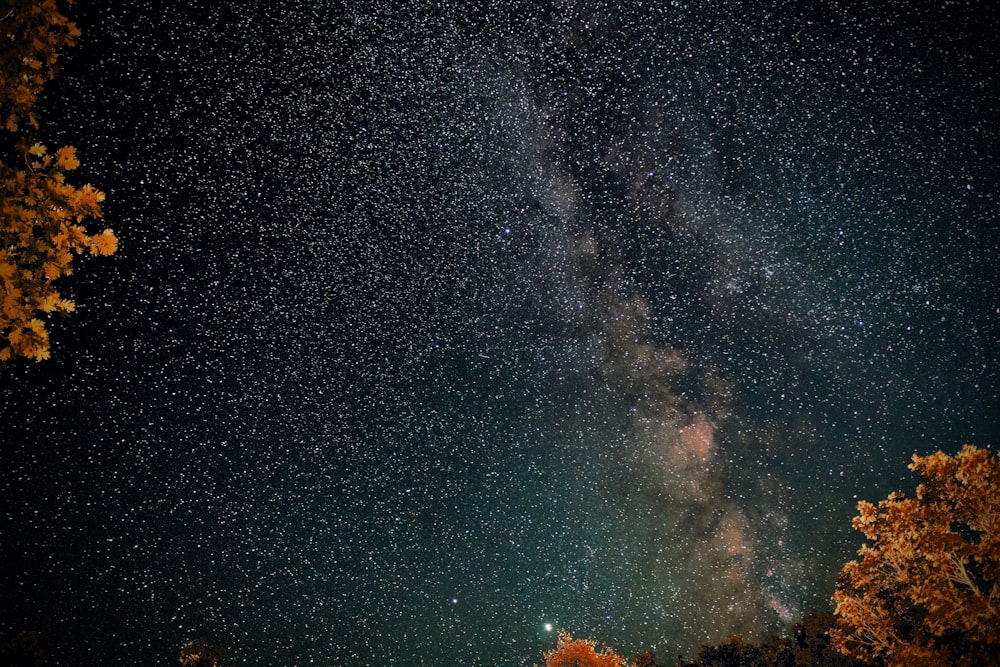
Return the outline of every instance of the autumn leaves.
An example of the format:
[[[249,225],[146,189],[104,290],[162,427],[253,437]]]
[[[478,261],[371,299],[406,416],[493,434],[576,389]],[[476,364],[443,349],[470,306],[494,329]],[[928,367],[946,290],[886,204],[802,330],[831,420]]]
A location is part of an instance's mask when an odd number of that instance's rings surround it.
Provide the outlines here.
[[[570,634],[560,630],[557,647],[545,653],[545,667],[631,667],[631,663],[611,649],[602,648],[599,652],[594,641],[589,639],[573,639]]]
[[[3,198],[0,208],[0,322],[0,331],[6,338],[7,345],[0,349],[0,361],[7,361],[13,356],[22,356],[38,360],[48,358],[49,342],[44,324],[37,316],[42,313],[70,313],[75,305],[61,297],[52,283],[62,276],[72,274],[72,255],[87,251],[96,255],[109,255],[115,252],[117,241],[111,229],[89,236],[82,223],[84,219],[101,216],[100,204],[105,195],[88,185],[78,188],[66,183],[65,173],[79,165],[72,147],[61,148],[53,155],[49,155],[45,146],[34,144],[30,148],[20,144],[17,150],[25,156],[26,169],[14,169],[6,165],[0,166],[0,192]]]
[[[939,452],[927,457],[914,456],[910,467],[922,477],[915,498],[894,492],[876,506],[867,502],[858,503],[859,514],[852,523],[869,541],[859,552],[860,558],[845,565],[834,598],[841,628],[831,633],[835,646],[865,661],[883,661],[888,665],[943,665],[953,666],[995,664],[983,660],[1000,649],[1000,458],[988,451],[966,445],[955,458]]]
[[[111,229],[89,235],[83,223],[86,219],[100,217],[103,194],[88,184],[78,188],[68,183],[65,175],[79,166],[74,147],[65,146],[50,154],[46,146],[29,140],[30,131],[40,127],[33,107],[45,83],[54,76],[59,49],[73,45],[80,32],[59,10],[54,0],[7,0],[0,9],[0,118],[5,123],[1,141],[12,143],[14,160],[0,159],[0,365],[17,356],[38,360],[49,357],[48,331],[41,317],[53,313],[71,313],[75,304],[62,298],[52,283],[60,277],[71,274],[73,254],[111,255],[117,250],[117,239]],[[24,120],[31,129],[24,130]]]
[[[3,124],[9,132],[16,133],[24,119],[37,130],[39,123],[33,108],[44,86],[56,74],[56,66],[61,48],[74,46],[81,32],[60,12],[55,0],[6,0],[0,8],[0,102]]]
[[[1000,665],[1000,456],[967,444],[956,457],[939,452],[930,456],[914,456],[910,467],[922,478],[914,498],[895,491],[877,505],[862,500],[853,525],[868,541],[859,552],[859,559],[844,565],[835,593],[836,627],[822,633],[835,650],[807,655],[802,646],[793,651],[781,650],[781,644],[745,645],[739,638],[719,647],[703,647],[694,665],[753,665],[757,667],[785,665],[876,665],[888,667],[974,667]],[[556,648],[546,653],[546,667],[631,667],[612,650],[597,651],[593,640],[575,640],[563,631]]]

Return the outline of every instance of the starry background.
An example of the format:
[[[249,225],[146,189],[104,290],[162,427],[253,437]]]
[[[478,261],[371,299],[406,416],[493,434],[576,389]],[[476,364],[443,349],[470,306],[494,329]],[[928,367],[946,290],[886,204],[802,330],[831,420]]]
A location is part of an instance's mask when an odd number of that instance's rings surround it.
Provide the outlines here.
[[[77,3],[69,13],[85,33],[42,105],[45,141],[76,144],[83,166],[76,177],[106,191],[105,220],[122,239],[114,258],[81,261],[61,289],[78,303],[72,319],[52,321],[53,360],[15,365],[0,378],[0,555],[0,631],[35,630],[57,665],[171,664],[183,640],[208,635],[242,665],[385,664],[521,665],[540,661],[560,626],[629,653],[653,649],[663,661],[735,634],[759,640],[807,613],[829,611],[836,571],[860,544],[849,525],[856,501],[915,485],[905,467],[911,454],[997,444],[998,271],[998,11],[991,2],[832,2],[808,11],[778,2],[559,2],[429,3],[230,0],[182,2]]]

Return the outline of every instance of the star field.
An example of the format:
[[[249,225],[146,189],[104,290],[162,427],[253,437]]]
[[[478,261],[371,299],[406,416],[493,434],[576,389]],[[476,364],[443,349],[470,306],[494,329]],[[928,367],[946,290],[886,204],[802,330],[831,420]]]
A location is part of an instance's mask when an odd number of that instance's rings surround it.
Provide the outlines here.
[[[731,637],[766,638],[808,613],[828,611],[836,573],[860,544],[849,526],[855,503],[911,486],[905,467],[911,454],[997,444],[998,251],[997,11],[985,3],[830,3],[813,11],[743,2],[355,3],[284,0],[278,2],[82,3],[70,12],[85,34],[46,93],[42,131],[79,149],[81,178],[106,191],[105,219],[122,241],[115,257],[82,262],[63,287],[78,304],[73,318],[52,322],[52,361],[14,366],[0,377],[0,553],[0,634],[34,629],[56,665],[166,664],[185,640],[206,635],[240,665],[529,665],[540,661],[560,628],[607,643],[624,655],[652,649],[661,661]]]

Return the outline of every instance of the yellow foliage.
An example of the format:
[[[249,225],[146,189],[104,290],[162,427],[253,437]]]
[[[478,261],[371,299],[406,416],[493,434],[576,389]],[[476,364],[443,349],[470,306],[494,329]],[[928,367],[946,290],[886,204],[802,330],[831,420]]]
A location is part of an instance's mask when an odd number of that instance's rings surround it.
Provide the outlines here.
[[[630,667],[629,663],[612,649],[603,649],[599,653],[596,649],[596,644],[593,640],[573,639],[567,631],[560,630],[557,647],[545,653],[546,667]]]
[[[95,254],[104,255],[111,255],[117,250],[117,239],[111,229],[105,229],[104,231],[91,237],[90,242],[91,251]]]
[[[37,122],[32,110],[43,87],[56,73],[55,67],[60,49],[73,46],[80,33],[74,24],[62,14],[55,0],[4,0],[0,5],[0,112],[3,124],[9,132],[17,132],[21,121],[27,118],[34,127]]]
[[[830,632],[836,648],[865,661],[884,661],[889,667],[914,665],[966,667],[999,663],[992,656],[1000,655],[1000,459],[988,451],[967,445],[953,458],[941,452],[925,457],[914,455],[910,468],[921,475],[915,498],[896,492],[876,506],[862,500],[852,525],[870,541],[859,552],[860,559],[845,564],[834,597],[839,628]]]
[[[57,150],[56,157],[56,166],[59,168],[67,171],[76,169],[80,164],[75,155],[75,148],[71,146],[65,146]]]
[[[61,13],[55,0],[0,0],[0,120],[10,136],[14,148],[8,152],[21,158],[10,165],[0,159],[0,364],[18,356],[39,360],[49,357],[49,336],[39,314],[72,312],[75,304],[60,297],[52,282],[72,272],[72,254],[112,255],[117,249],[117,239],[110,228],[90,236],[82,224],[87,219],[101,217],[104,194],[88,184],[78,188],[66,182],[66,174],[80,166],[73,146],[63,146],[51,154],[45,145],[18,131],[25,118],[34,129],[39,126],[33,107],[43,87],[55,73],[59,50],[74,45],[80,31]]]
[[[225,650],[221,647],[209,644],[204,637],[198,639],[185,642],[179,654],[179,661],[182,667],[224,667],[223,661]]]

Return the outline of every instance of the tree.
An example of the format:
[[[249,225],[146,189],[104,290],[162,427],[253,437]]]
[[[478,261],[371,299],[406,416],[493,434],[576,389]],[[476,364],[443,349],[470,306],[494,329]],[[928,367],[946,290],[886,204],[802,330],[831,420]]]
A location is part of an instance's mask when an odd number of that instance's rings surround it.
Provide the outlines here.
[[[834,648],[831,641],[830,632],[836,625],[837,621],[833,614],[826,614],[807,615],[793,626],[791,640],[787,642],[791,653],[791,660],[784,663],[798,667],[813,666],[836,667],[860,667],[863,663],[851,656],[847,656]]]
[[[613,650],[605,648],[598,652],[594,641],[589,639],[585,640],[579,639],[574,640],[568,632],[561,630],[558,638],[557,647],[544,653],[546,667],[630,667],[628,662]]]
[[[786,647],[778,640],[768,644],[745,643],[740,637],[733,637],[725,643],[713,646],[701,646],[696,662],[692,663],[693,667],[769,667],[777,664],[779,653]]]
[[[859,514],[852,523],[870,541],[859,550],[860,559],[845,564],[834,597],[839,627],[830,632],[834,645],[841,651],[867,661],[882,661],[891,667],[1000,665],[1000,459],[988,451],[967,445],[954,458],[941,452],[925,457],[914,455],[911,467],[922,478],[913,499],[895,491],[876,506],[863,500],[858,505]]]
[[[179,661],[182,667],[224,667],[225,648],[208,643],[205,637],[200,639],[187,641],[182,647],[179,654]]]
[[[62,298],[52,283],[61,276],[72,274],[72,254],[86,251],[97,256],[114,254],[118,241],[110,228],[91,236],[82,223],[85,219],[100,217],[104,194],[87,184],[78,188],[66,182],[66,173],[80,166],[73,146],[64,146],[51,154],[46,146],[31,139],[31,132],[41,127],[34,106],[45,84],[56,74],[59,49],[74,45],[80,31],[58,9],[55,0],[3,0],[0,10],[0,123],[5,147],[0,160],[0,366],[17,355],[38,360],[49,358],[48,332],[41,316],[51,313],[69,314],[75,304]]]
[[[4,667],[42,667],[46,662],[44,652],[41,648],[36,631],[25,631],[16,634],[8,638],[0,647],[0,664]]]
[[[829,631],[836,622],[832,614],[807,616],[794,625],[790,637],[784,638],[773,637],[764,643],[749,643],[735,636],[723,644],[712,646],[701,645],[696,660],[689,662],[678,658],[677,667],[862,667],[862,663],[837,651],[831,646]]]

